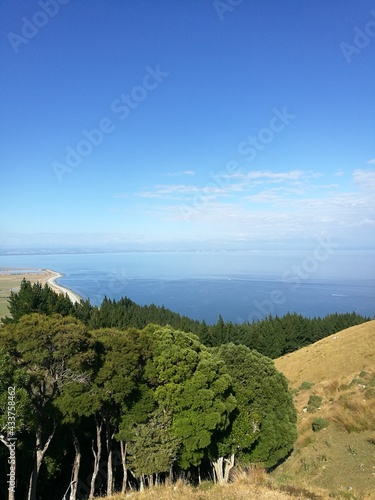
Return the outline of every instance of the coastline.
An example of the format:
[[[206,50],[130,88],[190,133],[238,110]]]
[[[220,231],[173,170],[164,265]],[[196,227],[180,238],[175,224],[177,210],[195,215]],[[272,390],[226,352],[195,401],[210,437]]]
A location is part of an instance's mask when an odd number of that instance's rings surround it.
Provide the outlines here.
[[[74,304],[81,301],[82,299],[79,295],[68,288],[60,285],[56,283],[56,279],[63,277],[63,274],[57,272],[52,270],[44,270],[48,273],[53,275],[47,279],[47,283],[49,287],[57,293],[60,293],[67,294],[72,303]]]
[[[73,304],[81,301],[83,299],[79,295],[68,288],[56,283],[56,279],[63,277],[63,274],[52,270],[39,268],[6,268],[2,267],[0,270],[0,294],[3,300],[9,298],[11,291],[18,291],[22,280],[25,279],[33,284],[37,282],[43,285],[46,284],[55,292],[61,294],[67,294]]]

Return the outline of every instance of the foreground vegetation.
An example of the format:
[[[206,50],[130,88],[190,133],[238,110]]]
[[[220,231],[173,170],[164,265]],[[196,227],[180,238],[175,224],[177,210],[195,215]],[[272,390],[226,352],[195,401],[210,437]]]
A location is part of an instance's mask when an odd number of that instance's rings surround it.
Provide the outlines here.
[[[343,435],[361,432],[371,433],[374,425],[373,374],[364,370],[349,381],[319,379],[318,373],[331,373],[323,365],[326,358],[330,367],[349,366],[350,354],[355,367],[365,358],[372,364],[371,353],[357,352],[359,343],[347,345],[347,358],[337,355],[345,349],[335,349],[339,339],[343,348],[344,335],[329,337],[276,361],[279,371],[268,357],[239,343],[237,336],[241,331],[248,343],[256,343],[266,351],[269,331],[271,343],[278,337],[278,351],[290,349],[289,339],[310,344],[317,330],[308,330],[317,325],[329,329],[342,323],[361,323],[363,318],[353,314],[308,320],[297,315],[268,319],[255,324],[231,325],[220,318],[216,326],[195,322],[200,336],[167,325],[143,324],[141,309],[147,318],[158,318],[162,324],[169,316],[182,323],[191,321],[162,308],[137,306],[127,298],[115,303],[106,299],[100,308],[92,307],[88,301],[73,305],[66,296],[57,295],[47,287],[23,282],[20,292],[10,295],[11,316],[0,329],[0,442],[0,465],[6,471],[11,452],[8,415],[9,389],[14,387],[16,406],[16,443],[17,497],[9,493],[9,499],[63,498],[65,492],[71,500],[132,489],[133,498],[147,486],[142,498],[265,498],[327,498],[328,493],[316,487],[323,484],[321,471],[334,471],[336,442],[346,443]],[[359,499],[371,498],[357,492],[354,484],[348,491],[337,488],[328,497]],[[362,447],[350,440],[346,445],[350,453],[361,455],[359,467],[363,467]],[[297,416],[287,381],[280,370],[292,381],[295,404],[298,410],[298,439],[295,446]],[[234,327],[236,343],[229,343],[223,332]],[[5,475],[0,480],[4,498],[8,493]],[[369,434],[366,441],[372,452],[375,436]],[[362,337],[365,345],[370,346],[370,337]],[[211,342],[214,331],[222,333]],[[278,466],[271,476],[265,472]],[[334,345],[331,355],[326,345]],[[326,434],[325,445],[319,438]],[[325,474],[328,489],[330,476]],[[311,370],[319,364],[322,370]],[[281,464],[295,447],[295,451]]]
[[[70,499],[93,497],[105,491],[109,496],[116,490],[125,491],[128,486],[140,490],[185,474],[192,483],[210,477],[219,483],[226,483],[235,463],[261,463],[268,467],[274,466],[290,452],[296,439],[296,413],[285,377],[276,370],[271,360],[245,346],[228,344],[215,348],[204,347],[196,335],[152,324],[141,330],[133,328],[123,330],[112,328],[89,330],[79,319],[54,313],[49,314],[31,313],[15,318],[0,330],[0,416],[3,469],[12,450],[9,436],[17,435],[17,453],[11,465],[18,471],[17,488],[22,498],[61,498],[71,482]],[[9,425],[9,387],[15,404],[15,418]],[[15,294],[13,298],[15,305],[23,296]],[[6,482],[2,478],[1,488],[6,492]],[[28,479],[26,472],[31,461],[32,465]]]

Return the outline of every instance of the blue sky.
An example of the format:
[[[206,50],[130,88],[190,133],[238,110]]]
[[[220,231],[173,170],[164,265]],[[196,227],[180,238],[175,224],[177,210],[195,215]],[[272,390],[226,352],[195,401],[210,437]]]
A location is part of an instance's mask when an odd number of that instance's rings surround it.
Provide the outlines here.
[[[132,0],[3,0],[0,7],[0,54],[2,65],[1,120],[0,250],[49,245],[111,248],[286,249],[315,245],[318,237],[324,234],[343,249],[373,251],[375,244],[375,68],[375,1],[361,0],[252,0]]]

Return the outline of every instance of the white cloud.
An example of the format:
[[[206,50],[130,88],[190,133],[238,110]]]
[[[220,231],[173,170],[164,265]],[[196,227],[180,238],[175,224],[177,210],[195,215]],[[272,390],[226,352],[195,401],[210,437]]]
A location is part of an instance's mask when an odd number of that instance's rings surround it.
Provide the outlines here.
[[[190,176],[195,175],[195,172],[192,170],[182,170],[184,171],[168,172],[163,174],[163,176],[168,176],[172,177],[181,176]]]
[[[174,234],[208,237],[211,235],[219,239],[235,239],[239,235],[250,240],[263,239],[269,241],[279,241],[285,238],[308,238],[327,230],[333,237],[345,237],[350,242],[356,233],[355,239],[368,240],[373,229],[375,217],[375,198],[371,191],[375,186],[375,170],[355,170],[352,174],[354,189],[348,193],[346,183],[341,188],[338,175],[336,177],[337,183],[331,183],[332,177],[326,184],[324,177],[315,182],[321,174],[309,171],[297,170],[278,172],[267,170],[259,170],[250,172],[223,173],[219,178],[220,182],[216,182],[214,177],[209,178],[206,185],[182,184],[160,184],[152,186],[137,194],[138,198],[144,198],[143,204],[139,205],[140,215],[164,224]]]
[[[369,160],[368,159],[367,164],[375,164],[375,158]]]
[[[364,170],[358,169],[353,171],[353,178],[354,182],[365,190],[375,190],[375,170]]]
[[[122,198],[127,198],[130,196],[126,193],[114,193],[112,196],[112,198],[117,198],[115,199]]]

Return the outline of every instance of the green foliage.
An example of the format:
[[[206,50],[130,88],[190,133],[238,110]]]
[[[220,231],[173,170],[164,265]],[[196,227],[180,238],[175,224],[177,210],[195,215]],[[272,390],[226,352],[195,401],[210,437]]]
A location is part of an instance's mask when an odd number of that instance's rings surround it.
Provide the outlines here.
[[[312,394],[309,399],[307,407],[307,411],[311,412],[315,412],[320,406],[322,402],[322,397]]]
[[[66,316],[74,313],[74,306],[67,295],[57,294],[46,284],[43,286],[39,283],[32,284],[24,279],[22,280],[19,292],[11,292],[9,300],[9,311],[12,318],[2,319],[5,324],[16,322],[23,316],[32,313],[37,313],[49,315],[55,313],[61,314]]]
[[[366,389],[364,393],[366,399],[370,399],[375,397],[375,388],[373,387],[369,387],[371,388]]]
[[[320,418],[315,418],[312,423],[312,430],[315,432],[317,432],[323,429],[328,427],[329,423],[326,419],[319,417]]]
[[[34,313],[22,317],[18,323],[8,325],[0,331],[0,346],[6,353],[14,374],[22,373],[22,386],[28,397],[28,403],[33,409],[32,418],[35,426],[39,426],[41,417],[47,420],[55,414],[53,418],[57,418],[56,409],[57,396],[63,393],[65,387],[71,388],[88,384],[92,375],[92,370],[96,355],[92,347],[90,337],[84,325],[74,318],[56,315],[50,317]]]
[[[228,344],[215,351],[216,355],[224,361],[233,379],[234,389],[234,394],[237,400],[237,409],[230,427],[227,432],[222,433],[211,453],[217,456],[225,456],[235,452],[239,458],[248,462],[261,462],[268,466],[272,466],[287,455],[292,448],[297,435],[296,428],[297,416],[285,377],[276,370],[272,361],[262,355],[243,346],[236,346],[232,344]]]
[[[64,436],[63,448],[53,455],[45,455],[42,479],[62,474],[68,483],[71,473],[65,469],[72,454],[70,429],[82,440],[82,457],[91,468],[94,421],[102,425],[102,439],[106,437],[106,458],[112,446],[118,450],[120,440],[126,443],[131,470],[137,476],[165,473],[172,468],[186,470],[234,453],[241,463],[258,462],[271,467],[283,459],[292,448],[296,435],[296,414],[286,380],[275,368],[269,357],[276,357],[366,319],[354,314],[308,319],[291,313],[282,318],[270,317],[256,323],[236,325],[220,317],[215,325],[197,322],[157,306],[139,306],[127,298],[116,301],[105,298],[101,307],[93,307],[88,300],[73,305],[67,296],[57,295],[50,288],[23,282],[20,292],[11,294],[10,303],[11,315],[0,330],[0,435],[5,432],[7,386],[16,386],[18,446],[30,460],[35,451],[30,434],[38,435],[39,447],[45,445],[56,424],[59,439]],[[368,392],[375,382],[369,374],[360,374]],[[321,402],[312,398],[309,402],[312,409]],[[304,382],[299,389],[310,388],[312,384]]]
[[[23,386],[25,379],[25,373],[23,369],[19,368],[13,368],[9,354],[0,349],[0,435],[4,437],[12,437],[13,432],[17,435],[18,433],[28,429],[30,422],[31,409],[29,399],[26,391]],[[14,402],[14,408],[12,405],[12,410],[14,413],[14,419],[11,423],[13,428],[9,428],[10,424],[8,417],[8,404],[10,393],[12,396],[12,402]]]
[[[8,323],[18,321],[23,315],[35,312],[49,315],[55,313],[74,316],[81,321],[91,330],[103,328],[115,328],[123,330],[130,328],[144,329],[151,323],[197,334],[201,342],[207,346],[216,347],[229,342],[245,345],[273,359],[303,347],[344,329],[371,320],[355,313],[332,314],[322,318],[307,318],[295,313],[289,313],[282,317],[269,316],[257,322],[237,324],[226,322],[220,315],[216,324],[210,325],[182,316],[163,307],[152,305],[139,306],[126,296],[117,301],[105,297],[100,307],[92,306],[88,300],[72,304],[67,295],[58,295],[46,285],[43,287],[39,284],[32,285],[28,281],[23,281],[19,292],[10,294],[9,306],[12,317],[2,321]]]
[[[301,390],[307,390],[311,388],[314,384],[315,383],[312,383],[304,381],[304,383],[303,381],[299,388]]]
[[[175,463],[177,458],[177,452],[181,445],[181,441],[174,433],[172,429],[172,419],[165,410],[159,409],[150,414],[146,422],[137,424],[133,427],[131,439],[128,446],[130,467],[137,477],[144,475],[150,475],[169,471],[173,463]]]
[[[159,407],[166,409],[172,418],[172,428],[175,435],[180,439],[182,444],[180,449],[178,462],[182,468],[187,468],[191,465],[199,465],[204,455],[206,448],[210,445],[214,432],[225,429],[229,424],[229,417],[236,404],[235,399],[231,393],[231,379],[223,363],[215,359],[199,341],[196,336],[167,328],[154,328],[152,335],[153,351],[154,355],[146,367],[146,375],[150,384],[155,388],[155,400]]]

